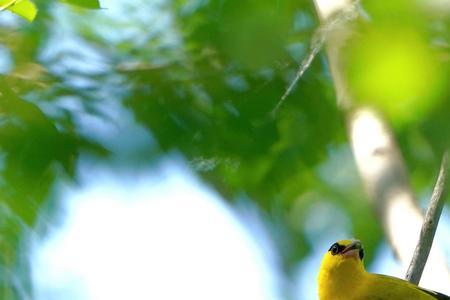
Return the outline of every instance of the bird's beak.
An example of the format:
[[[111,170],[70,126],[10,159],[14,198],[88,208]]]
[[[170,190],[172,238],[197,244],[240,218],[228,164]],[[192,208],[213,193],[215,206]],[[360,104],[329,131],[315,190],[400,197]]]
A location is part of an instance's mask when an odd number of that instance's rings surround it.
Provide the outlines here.
[[[356,240],[351,243],[342,251],[342,255],[345,257],[350,257],[361,258],[360,252],[362,249],[362,245],[360,241],[358,240]]]

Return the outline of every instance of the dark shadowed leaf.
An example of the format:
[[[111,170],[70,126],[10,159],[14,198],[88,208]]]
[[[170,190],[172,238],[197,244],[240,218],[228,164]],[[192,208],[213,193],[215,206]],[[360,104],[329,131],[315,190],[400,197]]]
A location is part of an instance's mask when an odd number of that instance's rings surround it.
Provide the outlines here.
[[[79,7],[91,9],[99,9],[100,7],[100,2],[97,0],[59,0]]]

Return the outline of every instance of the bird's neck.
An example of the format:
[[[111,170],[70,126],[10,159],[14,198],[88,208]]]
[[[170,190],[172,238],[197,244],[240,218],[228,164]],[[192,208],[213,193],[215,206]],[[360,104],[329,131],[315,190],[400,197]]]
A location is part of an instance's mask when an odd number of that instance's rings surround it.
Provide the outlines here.
[[[332,268],[321,268],[319,275],[319,298],[322,300],[350,300],[348,296],[350,291],[354,292],[361,287],[368,273],[364,269],[363,265],[359,262],[351,260],[345,261]]]

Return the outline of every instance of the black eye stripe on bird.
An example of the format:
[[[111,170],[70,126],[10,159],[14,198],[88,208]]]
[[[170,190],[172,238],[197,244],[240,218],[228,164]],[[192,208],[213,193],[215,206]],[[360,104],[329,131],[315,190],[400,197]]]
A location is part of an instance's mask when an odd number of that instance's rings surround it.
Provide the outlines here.
[[[335,255],[341,253],[345,248],[346,247],[337,243],[334,243],[329,249],[328,251],[331,252],[332,255]]]
[[[334,243],[329,249],[328,251],[331,252],[332,255],[334,255],[342,253],[346,248],[346,246],[338,243]],[[359,254],[361,259],[363,258],[364,254],[364,252],[362,248],[361,249]]]
[[[359,256],[361,260],[364,258],[365,253],[363,248],[361,248],[359,252]]]

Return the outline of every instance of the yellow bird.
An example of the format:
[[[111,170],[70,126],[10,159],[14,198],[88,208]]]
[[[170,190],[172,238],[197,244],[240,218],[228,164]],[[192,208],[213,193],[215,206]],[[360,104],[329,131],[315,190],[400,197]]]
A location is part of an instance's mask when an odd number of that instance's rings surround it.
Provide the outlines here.
[[[364,251],[361,242],[357,240],[342,240],[333,244],[324,256],[319,273],[318,280],[319,296],[320,300],[434,300],[450,300],[450,297],[443,294],[421,288],[413,284],[401,279],[384,275],[369,273],[365,271],[363,263]]]

